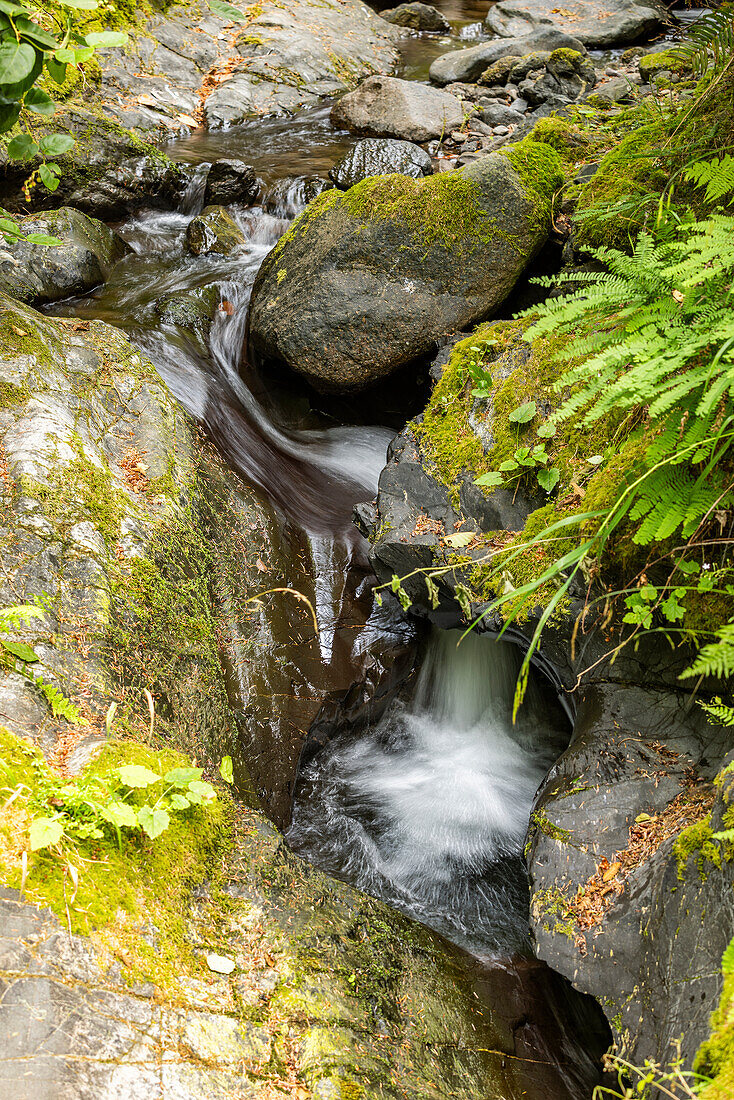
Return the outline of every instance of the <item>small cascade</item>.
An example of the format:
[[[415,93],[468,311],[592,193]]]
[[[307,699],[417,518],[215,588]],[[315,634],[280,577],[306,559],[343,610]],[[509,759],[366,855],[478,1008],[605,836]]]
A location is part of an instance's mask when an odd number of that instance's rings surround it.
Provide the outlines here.
[[[326,870],[399,907],[481,957],[528,951],[527,887],[521,850],[535,793],[547,769],[567,744],[568,729],[559,707],[533,682],[514,726],[511,713],[514,687],[520,659],[514,646],[471,634],[459,646],[460,631],[434,631],[411,699],[395,704],[375,728],[358,737],[331,743],[315,757],[302,775],[288,841],[296,850]]]

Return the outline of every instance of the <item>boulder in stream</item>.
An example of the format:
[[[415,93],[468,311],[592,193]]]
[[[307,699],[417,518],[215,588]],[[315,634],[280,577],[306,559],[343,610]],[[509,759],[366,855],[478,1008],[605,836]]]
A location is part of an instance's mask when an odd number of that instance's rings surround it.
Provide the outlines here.
[[[493,63],[505,57],[522,57],[537,51],[552,51],[565,48],[585,53],[584,44],[573,34],[551,27],[540,27],[522,37],[496,39],[475,46],[441,55],[432,63],[429,73],[432,82],[442,86],[458,82],[475,83]]]
[[[509,39],[520,38],[540,29],[550,28],[570,32],[589,48],[610,48],[645,40],[662,29],[668,18],[666,7],[656,0],[572,0],[560,7],[551,0],[502,0],[491,8],[485,20],[486,28],[493,33]]]
[[[368,177],[398,173],[417,179],[432,174],[433,170],[432,160],[428,153],[417,144],[393,139],[372,139],[361,140],[330,170],[329,177],[340,190],[347,190]]]
[[[381,17],[391,23],[418,31],[447,34],[451,32],[451,25],[439,10],[431,5],[420,2],[408,2],[400,4],[394,8],[384,10],[380,12]]]
[[[207,339],[210,332],[215,310],[219,300],[219,292],[215,284],[194,289],[174,291],[156,300],[154,310],[164,324],[176,326],[187,331],[203,340]]]
[[[22,301],[40,304],[82,294],[103,282],[113,265],[131,250],[125,241],[115,232],[102,223],[74,209],[64,207],[58,210],[16,218],[16,223],[23,236],[43,235],[60,240],[61,244],[46,245],[26,240],[6,241],[0,254],[0,289]]]
[[[429,351],[441,335],[467,325],[497,308],[547,237],[550,223],[550,201],[561,180],[559,155],[547,145],[527,141],[485,157],[464,169],[417,180],[398,175],[368,179],[346,192],[331,191],[313,202],[266,258],[253,287],[250,315],[251,346],[261,357],[285,362],[322,392],[345,392],[361,390]]]
[[[396,138],[414,142],[424,142],[438,138],[460,127],[465,119],[461,100],[451,94],[414,82],[391,77],[372,77],[344,97],[332,108],[331,119],[335,125],[359,133]]]
[[[220,205],[206,206],[188,225],[186,231],[186,247],[194,255],[202,255],[211,253],[228,254],[245,242],[245,236],[229,212]]]
[[[253,167],[237,159],[221,159],[212,164],[207,175],[204,194],[204,206],[237,204],[250,205],[258,199],[260,184]]]

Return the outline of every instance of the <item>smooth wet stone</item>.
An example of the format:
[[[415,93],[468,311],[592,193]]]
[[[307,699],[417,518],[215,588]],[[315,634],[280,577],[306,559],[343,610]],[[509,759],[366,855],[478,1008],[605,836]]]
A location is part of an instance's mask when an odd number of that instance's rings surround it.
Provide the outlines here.
[[[0,253],[0,289],[21,301],[41,304],[85,293],[104,281],[114,264],[132,250],[125,241],[115,232],[102,223],[76,210],[64,207],[59,210],[16,218],[19,230],[25,236],[38,233],[60,239],[61,245],[45,245],[22,241],[4,241]]]
[[[489,66],[500,59],[509,56],[523,57],[537,51],[551,52],[556,49],[567,48],[583,52],[586,48],[575,34],[549,27],[539,27],[522,37],[500,38],[465,49],[456,50],[441,56],[432,63],[429,73],[432,82],[441,86],[459,81],[476,82]]]
[[[419,2],[409,2],[401,4],[394,8],[384,10],[380,12],[382,18],[393,24],[419,31],[447,34],[451,32],[451,25],[438,9],[430,5]]]
[[[464,116],[461,101],[448,93],[413,82],[390,77],[373,77],[364,82],[359,88],[343,97],[332,109],[331,118],[334,124],[358,133],[391,137],[416,142],[427,142],[461,126]]]
[[[164,324],[178,326],[204,339],[208,338],[219,297],[217,286],[207,286],[190,290],[175,291],[156,300],[154,307],[156,313]]]
[[[249,205],[257,200],[260,188],[259,181],[253,167],[235,159],[221,159],[212,164],[207,175],[204,193],[204,205],[225,205],[236,204]]]
[[[336,186],[343,190],[347,190],[355,184],[368,177],[398,173],[417,179],[432,174],[432,161],[428,153],[417,144],[391,139],[366,139],[359,142],[330,170],[329,175]]]
[[[221,206],[207,207],[188,224],[186,231],[186,247],[194,256],[212,253],[228,254],[238,247],[245,243],[246,239],[242,231],[229,213]]]
[[[491,8],[485,20],[486,28],[493,33],[508,38],[521,37],[541,28],[555,28],[560,31],[570,32],[588,47],[605,48],[628,44],[647,38],[660,30],[668,18],[666,8],[654,0],[572,0],[560,6],[553,0],[502,0]]]

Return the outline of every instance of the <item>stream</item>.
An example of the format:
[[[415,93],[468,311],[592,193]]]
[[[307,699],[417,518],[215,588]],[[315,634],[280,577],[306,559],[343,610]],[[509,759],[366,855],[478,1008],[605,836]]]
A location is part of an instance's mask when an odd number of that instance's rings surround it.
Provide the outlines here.
[[[116,266],[108,282],[90,296],[54,307],[54,312],[102,319],[122,329],[150,355],[175,396],[200,423],[232,470],[257,490],[270,517],[271,559],[280,561],[280,579],[312,600],[320,627],[318,637],[306,639],[285,599],[262,605],[257,668],[234,660],[229,670],[249,732],[243,748],[265,808],[298,854],[439,931],[473,975],[476,996],[494,1014],[520,1021],[514,1034],[520,1060],[507,1099],[572,1100],[590,1097],[606,1035],[589,1003],[532,956],[527,915],[529,893],[521,850],[535,790],[571,736],[567,718],[544,681],[534,680],[516,726],[511,722],[511,701],[519,657],[513,645],[471,635],[457,648],[458,631],[422,631],[394,605],[375,606],[366,544],[350,522],[354,504],[374,497],[388,442],[425,399],[425,386],[408,376],[375,393],[354,399],[322,399],[282,372],[261,373],[243,357],[250,290],[263,258],[306,204],[311,176],[323,177],[355,139],[332,128],[327,108],[247,124],[225,132],[194,134],[167,149],[173,158],[199,167],[180,210],[141,212],[118,228],[134,251]],[[186,226],[202,207],[206,165],[227,156],[253,165],[262,182],[259,206],[228,208],[248,239],[246,245],[227,256],[190,256],[183,245]],[[375,721],[338,721],[299,767],[313,695],[336,700],[369,677],[378,679],[397,663],[404,670],[403,685]],[[448,0],[440,5],[455,25],[453,37],[411,36],[405,41],[403,76],[423,80],[435,55],[476,41],[487,6],[470,0]],[[154,305],[162,296],[216,285],[221,302],[207,341],[162,321]]]

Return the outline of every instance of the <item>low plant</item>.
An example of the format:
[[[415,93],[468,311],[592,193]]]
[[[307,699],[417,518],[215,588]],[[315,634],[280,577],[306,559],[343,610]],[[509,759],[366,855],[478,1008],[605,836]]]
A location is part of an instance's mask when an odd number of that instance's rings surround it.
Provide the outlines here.
[[[0,670],[4,669],[16,672],[24,677],[43,695],[55,718],[62,718],[72,723],[77,723],[82,721],[78,708],[56,687],[34,671],[34,666],[41,660],[31,645],[9,637],[20,628],[28,626],[32,620],[43,617],[43,611],[35,605],[17,605],[0,609]]]

